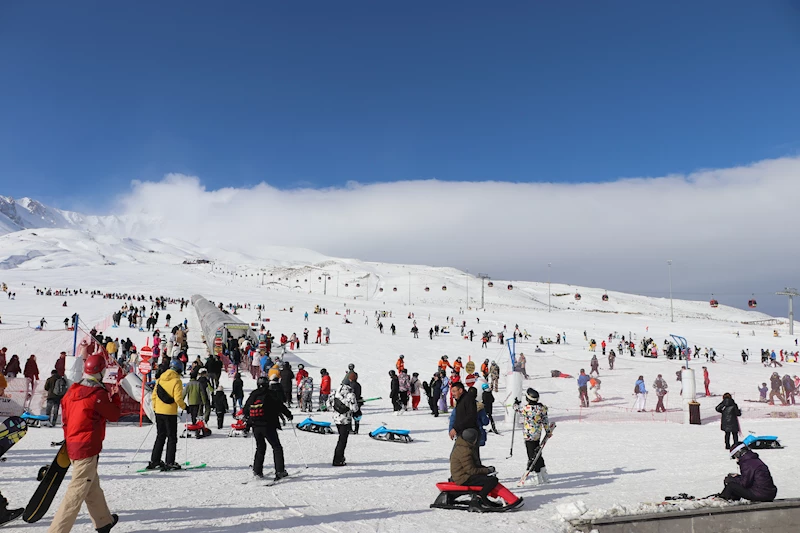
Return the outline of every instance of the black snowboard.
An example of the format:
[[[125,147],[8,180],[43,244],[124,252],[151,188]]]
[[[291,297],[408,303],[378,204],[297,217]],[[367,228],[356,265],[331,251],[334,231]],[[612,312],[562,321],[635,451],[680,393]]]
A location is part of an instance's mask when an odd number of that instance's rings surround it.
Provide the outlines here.
[[[13,446],[27,434],[27,423],[20,417],[13,416],[6,419],[0,426],[0,458]]]
[[[34,523],[41,519],[47,512],[70,466],[70,462],[67,452],[65,444],[61,446],[51,466],[42,468],[47,470],[41,475],[40,484],[29,502],[23,514],[23,521],[30,523]]]

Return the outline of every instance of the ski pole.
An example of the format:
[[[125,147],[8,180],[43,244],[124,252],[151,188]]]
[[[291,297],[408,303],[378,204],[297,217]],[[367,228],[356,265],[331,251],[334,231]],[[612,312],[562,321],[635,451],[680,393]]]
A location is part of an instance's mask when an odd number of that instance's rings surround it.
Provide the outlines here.
[[[308,465],[303,454],[299,439],[296,432],[295,426],[292,422],[291,426],[298,445],[298,449],[306,469],[308,468]]]
[[[189,436],[188,429],[188,424],[187,420],[184,420],[184,424],[185,430],[184,429],[185,447],[185,461],[184,466],[189,465],[188,456],[188,441],[189,439],[188,434]],[[184,412],[184,416],[186,416],[186,412]]]
[[[155,423],[152,423],[146,434],[145,438],[142,441],[140,445],[133,456],[127,467],[129,469],[132,464],[149,436],[149,435],[152,430]]]
[[[505,459],[510,459],[513,455],[513,448],[514,438],[516,426],[516,416],[517,412],[515,409],[512,418],[512,429],[511,444],[510,453],[508,457]]]

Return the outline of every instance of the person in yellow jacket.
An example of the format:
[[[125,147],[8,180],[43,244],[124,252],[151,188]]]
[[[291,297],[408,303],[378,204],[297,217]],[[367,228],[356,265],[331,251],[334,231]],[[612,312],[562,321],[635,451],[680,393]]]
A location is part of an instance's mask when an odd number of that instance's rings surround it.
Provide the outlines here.
[[[112,340],[109,337],[109,341],[106,345],[106,350],[109,356],[110,356],[115,359],[116,359],[117,347],[116,343]]]
[[[150,461],[146,469],[175,470],[180,469],[180,465],[175,462],[177,443],[177,429],[178,407],[185,410],[186,405],[183,399],[183,384],[181,379],[182,363],[177,360],[172,360],[169,369],[162,374],[157,381],[152,396],[153,409],[156,414],[157,437],[152,452]],[[167,445],[166,462],[160,461],[165,441]]]

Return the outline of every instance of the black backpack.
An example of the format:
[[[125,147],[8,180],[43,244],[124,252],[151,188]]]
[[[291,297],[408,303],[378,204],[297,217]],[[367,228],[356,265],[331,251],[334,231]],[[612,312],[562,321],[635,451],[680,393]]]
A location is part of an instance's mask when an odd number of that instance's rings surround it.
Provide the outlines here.
[[[66,379],[63,377],[59,377],[55,382],[53,386],[53,394],[58,397],[62,397],[66,394],[68,387]]]

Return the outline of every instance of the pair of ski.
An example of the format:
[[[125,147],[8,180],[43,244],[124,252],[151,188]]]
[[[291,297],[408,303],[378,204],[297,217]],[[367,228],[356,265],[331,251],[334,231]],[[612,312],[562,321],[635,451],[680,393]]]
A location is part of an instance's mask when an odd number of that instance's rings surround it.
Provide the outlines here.
[[[194,465],[190,463],[183,463],[180,469],[169,470],[153,469],[138,469],[136,472],[140,474],[165,473],[176,473],[191,470],[202,469],[206,467],[206,463],[202,463]]]
[[[533,471],[534,466],[541,456],[544,448],[555,430],[556,424],[555,422],[550,422],[545,429],[545,436],[541,443],[536,456],[528,464],[528,468],[517,483],[518,488],[524,486],[530,473]]]
[[[295,479],[301,475],[302,470],[298,470],[291,473],[287,476],[283,477],[279,479],[268,480],[267,478],[261,479],[257,478],[254,476],[246,481],[242,482],[243,485],[245,485],[256,482],[267,481],[264,485],[266,487],[271,487],[279,483],[284,482],[288,480]]]

